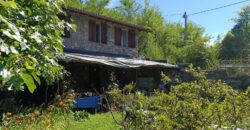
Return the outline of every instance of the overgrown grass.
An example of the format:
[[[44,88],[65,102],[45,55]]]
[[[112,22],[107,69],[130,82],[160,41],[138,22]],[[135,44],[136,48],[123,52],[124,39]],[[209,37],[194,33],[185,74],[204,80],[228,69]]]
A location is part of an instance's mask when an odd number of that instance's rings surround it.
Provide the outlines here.
[[[62,112],[64,113],[57,111],[59,112],[47,112],[49,113],[44,112],[41,116],[30,121],[19,122],[17,123],[13,123],[7,127],[5,127],[6,130],[55,130],[115,130],[120,128],[114,121],[111,115],[111,113],[94,114],[90,114],[89,119],[90,120],[82,121],[75,121],[72,112]],[[114,116],[119,119],[120,117],[121,119],[120,114],[114,112]],[[2,126],[0,126],[0,130],[4,129],[5,128]]]

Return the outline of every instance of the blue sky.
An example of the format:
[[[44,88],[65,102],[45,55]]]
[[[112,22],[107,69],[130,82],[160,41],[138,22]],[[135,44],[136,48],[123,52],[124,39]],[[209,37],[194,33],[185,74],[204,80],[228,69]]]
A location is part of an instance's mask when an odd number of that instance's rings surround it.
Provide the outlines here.
[[[186,10],[188,14],[205,10],[222,6],[242,1],[243,0],[150,0],[151,4],[156,6],[159,7],[163,14],[166,15],[165,18],[167,21],[178,22],[182,22],[182,24],[184,20],[183,20],[182,16],[166,16],[169,14],[184,13]],[[216,38],[218,34],[224,34],[233,27],[235,23],[231,20],[237,17],[237,13],[244,5],[249,4],[250,4],[250,1],[247,2],[243,3],[229,7],[218,10],[213,11],[197,15],[191,16],[189,17],[189,21],[192,21],[199,25],[203,26],[206,30],[206,34],[208,34]],[[112,0],[112,1],[109,6],[113,7],[118,5],[118,0]],[[140,2],[144,0],[138,0]]]

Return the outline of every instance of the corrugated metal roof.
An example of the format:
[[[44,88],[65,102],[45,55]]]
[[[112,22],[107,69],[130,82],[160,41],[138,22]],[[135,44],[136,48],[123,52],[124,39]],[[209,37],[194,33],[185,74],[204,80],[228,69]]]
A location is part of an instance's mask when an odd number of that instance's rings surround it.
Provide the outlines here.
[[[127,58],[119,57],[114,57],[98,56],[90,55],[75,53],[65,53],[65,56],[62,58],[61,59],[67,62],[76,62],[87,63],[100,64],[114,67],[119,68],[132,68],[149,67],[154,67],[171,68],[179,68],[177,67],[179,66],[166,63],[157,62],[153,61],[138,59]]]

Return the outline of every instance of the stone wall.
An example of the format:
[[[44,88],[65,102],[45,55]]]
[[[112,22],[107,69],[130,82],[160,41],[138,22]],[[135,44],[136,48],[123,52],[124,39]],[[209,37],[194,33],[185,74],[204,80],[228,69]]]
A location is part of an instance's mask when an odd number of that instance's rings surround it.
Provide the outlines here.
[[[75,13],[71,13],[71,18],[73,19],[73,23],[77,26],[76,32],[72,31],[71,30],[70,37],[71,38],[65,38],[64,45],[65,48],[81,50],[97,51],[98,52],[109,53],[123,55],[127,55],[131,57],[137,57],[138,55],[138,39],[136,36],[136,48],[131,48],[118,46],[114,45],[114,27],[119,25],[110,24],[112,23],[107,23],[108,27],[108,33],[107,44],[92,42],[88,40],[88,36],[89,36],[88,32],[89,32],[88,22],[90,18],[86,16],[79,14]],[[99,21],[95,19],[95,21],[100,22],[102,21]]]

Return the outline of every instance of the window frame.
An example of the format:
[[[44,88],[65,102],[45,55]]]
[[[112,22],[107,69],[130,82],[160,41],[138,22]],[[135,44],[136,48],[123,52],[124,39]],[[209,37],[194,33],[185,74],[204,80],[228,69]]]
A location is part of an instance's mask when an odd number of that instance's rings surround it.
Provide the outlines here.
[[[100,22],[96,22],[95,27],[95,42],[97,43],[101,43],[102,38],[101,37],[102,34],[101,29],[101,23]],[[98,25],[98,29],[97,31],[97,27]],[[97,36],[97,34],[98,34],[98,35]]]
[[[128,30],[126,29],[122,29],[121,40],[121,46],[124,47],[128,47],[128,39],[129,41],[128,36]],[[125,37],[126,40],[125,41],[127,43],[124,43],[124,37]],[[124,35],[125,35],[126,36],[124,36]]]

